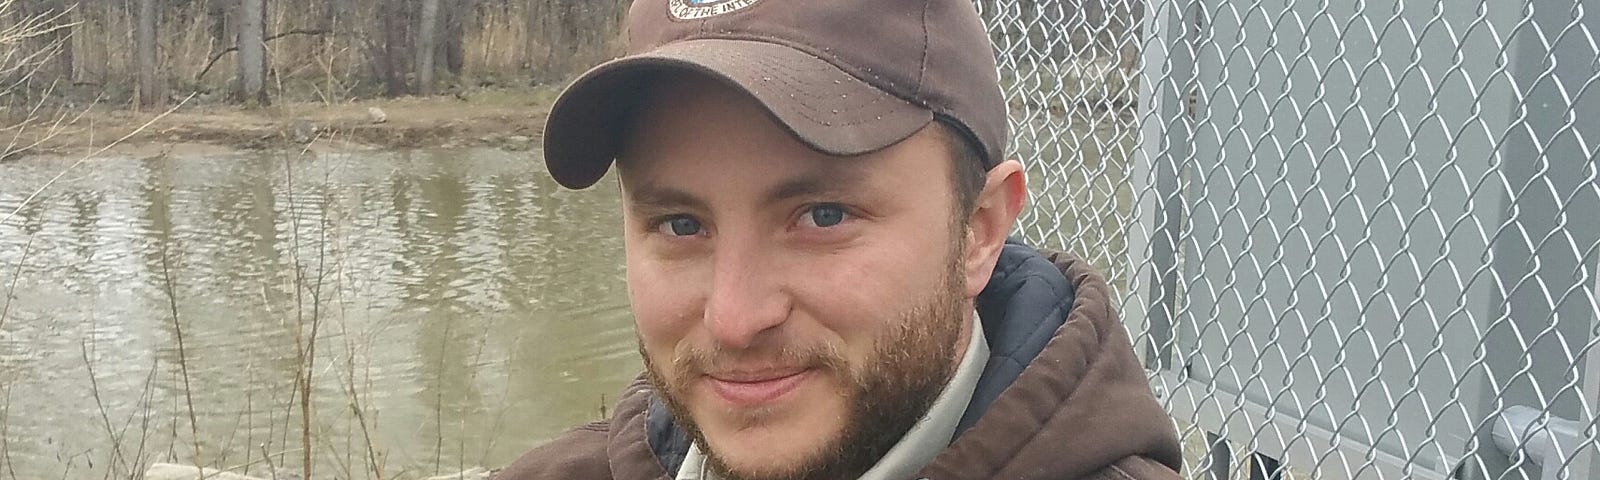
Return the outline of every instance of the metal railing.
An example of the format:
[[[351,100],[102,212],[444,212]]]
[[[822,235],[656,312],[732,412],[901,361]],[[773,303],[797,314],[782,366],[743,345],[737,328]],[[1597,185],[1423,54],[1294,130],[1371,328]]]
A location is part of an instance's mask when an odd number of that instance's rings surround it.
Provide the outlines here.
[[[996,46],[1005,94],[1012,108],[1014,153],[1028,168],[1033,199],[1019,232],[1040,245],[1074,250],[1106,271],[1153,384],[1184,438],[1189,478],[1344,478],[1600,479],[1600,351],[1600,19],[1600,3],[1592,0],[978,0]]]

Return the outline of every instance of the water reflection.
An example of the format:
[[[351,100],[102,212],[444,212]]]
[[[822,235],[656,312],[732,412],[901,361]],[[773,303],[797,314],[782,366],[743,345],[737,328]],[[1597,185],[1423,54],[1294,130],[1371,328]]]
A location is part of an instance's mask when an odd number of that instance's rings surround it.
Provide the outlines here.
[[[467,466],[504,464],[531,444],[598,416],[603,397],[610,397],[639,370],[626,306],[615,190],[561,191],[526,154],[483,150],[453,150],[296,157],[264,155],[180,159],[106,160],[82,165],[0,227],[0,293],[15,280],[17,295],[0,328],[0,402],[8,467],[20,478],[93,477],[134,469],[138,461],[199,461],[262,474],[269,469],[299,471],[301,441],[298,379],[310,364],[313,449],[319,477],[366,477],[371,470],[415,476]],[[0,165],[0,215],[15,210],[23,198],[66,167],[66,163],[32,162]],[[190,432],[190,399],[198,443]]]

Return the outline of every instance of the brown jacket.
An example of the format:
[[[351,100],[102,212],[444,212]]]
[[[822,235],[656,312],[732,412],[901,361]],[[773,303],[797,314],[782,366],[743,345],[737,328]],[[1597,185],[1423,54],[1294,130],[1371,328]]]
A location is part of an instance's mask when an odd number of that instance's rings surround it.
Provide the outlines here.
[[[993,354],[954,442],[918,473],[918,478],[937,480],[976,479],[1176,479],[1181,462],[1180,449],[1172,424],[1153,396],[1126,333],[1111,306],[1105,282],[1086,262],[1062,253],[1042,255],[1020,244],[1008,244],[978,306]],[[495,477],[499,480],[587,479],[670,480],[681,457],[665,450],[687,446],[665,440],[659,426],[671,424],[664,414],[649,384],[641,379],[626,387],[610,420],[582,425],[523,455]],[[1026,313],[1043,313],[1043,322],[1029,325]],[[995,317],[1023,325],[997,325]]]

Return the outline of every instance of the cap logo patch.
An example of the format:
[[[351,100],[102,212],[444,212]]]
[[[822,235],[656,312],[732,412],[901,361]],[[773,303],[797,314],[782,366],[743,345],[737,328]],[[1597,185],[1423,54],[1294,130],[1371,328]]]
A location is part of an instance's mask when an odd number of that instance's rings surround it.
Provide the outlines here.
[[[762,0],[669,0],[669,12],[675,18],[681,20],[696,20],[729,13],[743,9],[757,3]]]

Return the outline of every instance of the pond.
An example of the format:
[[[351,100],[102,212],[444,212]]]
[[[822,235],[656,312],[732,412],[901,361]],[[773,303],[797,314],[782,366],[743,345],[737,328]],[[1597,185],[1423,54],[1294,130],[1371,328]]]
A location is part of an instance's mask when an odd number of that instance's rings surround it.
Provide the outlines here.
[[[626,298],[616,189],[603,186],[582,192],[562,191],[545,173],[536,153],[482,149],[304,155],[255,153],[201,158],[95,159],[73,167],[71,161],[28,160],[0,165],[0,367],[0,478],[126,478],[154,461],[197,463],[265,477],[274,471],[299,472],[309,444],[316,478],[412,478],[506,464],[529,447],[575,424],[601,418],[619,390],[640,370]],[[23,200],[65,170],[65,174],[31,202]]]

